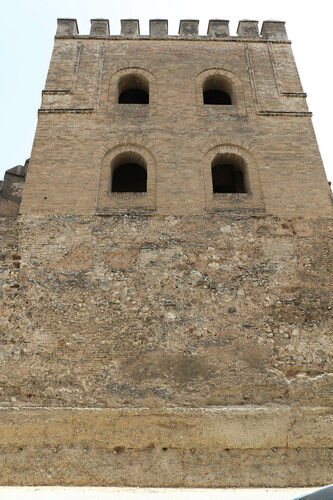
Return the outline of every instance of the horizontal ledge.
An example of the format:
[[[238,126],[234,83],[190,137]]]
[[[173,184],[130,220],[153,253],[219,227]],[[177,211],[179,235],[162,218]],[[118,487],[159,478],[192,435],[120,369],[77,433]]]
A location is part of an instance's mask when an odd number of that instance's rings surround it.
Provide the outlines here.
[[[214,192],[213,195],[214,198],[218,199],[222,198],[229,199],[248,199],[253,197],[253,194],[251,193],[230,193],[232,192],[222,193]]]
[[[42,94],[73,94],[73,91],[69,89],[52,89],[48,90],[42,90]]]
[[[288,97],[300,97],[305,98],[307,97],[307,93],[301,92],[281,92],[281,95]]]
[[[240,218],[250,218],[255,217],[253,218],[262,217],[266,214],[265,210],[259,209],[220,209],[216,208],[218,209],[205,209],[206,214],[208,214],[211,216],[224,216]]]
[[[38,111],[39,114],[53,114],[74,113],[92,113],[94,110],[94,108],[76,108],[78,109],[72,108],[40,108]]]
[[[244,38],[235,36],[225,37],[210,37],[206,36],[192,37],[182,37],[175,35],[171,35],[163,37],[158,37],[146,35],[131,36],[127,37],[123,35],[100,36],[78,35],[70,36],[66,35],[57,35],[54,39],[64,39],[83,40],[85,39],[90,40],[94,39],[99,41],[108,40],[135,41],[139,40],[142,41],[163,41],[163,42],[171,40],[178,41],[190,41],[188,42],[198,41],[227,42],[254,43],[292,44],[290,40],[278,40],[262,38]]]
[[[262,111],[257,111],[258,116],[259,115],[272,116],[292,116],[301,117],[306,116],[310,117],[312,116],[312,112],[308,112],[286,111],[278,111],[264,110]]]
[[[233,104],[209,104],[203,103],[204,109],[225,109],[230,111],[232,110],[236,110],[237,108],[237,106]]]
[[[194,408],[182,407],[154,409],[144,408],[27,408],[2,408],[0,426],[0,446],[21,446],[38,447],[46,443],[67,446],[92,446],[102,450],[109,450],[119,445],[134,449],[144,449],[151,444],[186,449],[196,448],[207,449],[227,448],[232,449],[268,449],[273,447],[294,449],[300,447],[309,449],[314,448],[333,448],[333,437],[331,431],[333,416],[332,407],[303,407],[249,406]]]

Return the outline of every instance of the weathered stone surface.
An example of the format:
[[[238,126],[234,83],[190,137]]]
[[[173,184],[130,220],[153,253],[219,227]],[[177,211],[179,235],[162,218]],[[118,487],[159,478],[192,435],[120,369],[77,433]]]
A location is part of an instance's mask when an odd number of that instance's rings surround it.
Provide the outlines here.
[[[215,37],[226,37],[230,35],[229,30],[229,21],[225,20],[220,20],[214,19],[209,21],[208,28],[207,32],[208,36]]]
[[[134,406],[255,404],[278,403],[329,405],[333,403],[331,334],[332,328],[330,232],[326,222],[289,221],[241,216],[153,217],[124,216],[107,217],[20,217],[20,240],[16,259],[20,258],[19,283],[12,299],[13,285],[4,286],[3,342],[9,354],[4,372],[4,402],[16,397],[21,404],[111,406],[129,404]]]
[[[90,36],[96,36],[94,37],[103,36],[101,37],[109,36],[110,34],[109,24],[109,20],[105,19],[92,19],[91,22]]]
[[[150,36],[155,37],[164,37],[168,35],[168,20],[162,19],[154,19],[149,21],[150,35]]]
[[[78,35],[79,32],[77,23],[76,19],[70,18],[59,18],[57,21],[57,31],[56,35],[59,36],[69,36],[69,37],[73,36]]]
[[[135,19],[123,19],[125,20],[121,20],[121,35],[130,37],[139,35],[140,33],[139,20]]]
[[[25,453],[36,455],[35,472],[26,480],[22,468],[16,476],[3,469],[3,483],[52,484],[60,480],[67,484],[209,485],[284,485],[309,484],[328,480],[324,467],[318,476],[318,466],[303,474],[302,460],[313,452],[320,462],[332,446],[332,330],[330,228],[329,221],[289,220],[236,216],[159,217],[119,215],[111,217],[20,217],[20,240],[11,232],[7,244],[13,250],[5,256],[8,266],[3,266],[2,307],[2,408],[1,429],[4,456],[10,465],[15,456],[24,463]],[[89,460],[106,461],[93,480],[75,473],[83,466],[80,457],[84,448]],[[129,465],[136,455],[142,466],[156,471],[154,463],[164,457],[169,459],[158,474],[148,473],[142,479],[142,470]],[[252,477],[250,462],[258,463],[267,455],[271,456],[264,475]],[[46,478],[43,460],[48,461],[53,447],[62,453],[51,460],[50,477]],[[108,467],[113,468],[116,456],[121,463],[112,477],[106,478]],[[59,473],[70,455],[71,470]],[[213,466],[219,449],[223,456],[231,455]],[[284,457],[304,457],[292,465]],[[206,477],[203,464],[212,470]],[[180,459],[184,465],[175,473]]]
[[[268,20],[263,22],[261,31],[261,35],[269,39],[280,40],[288,40],[288,38],[285,27],[285,22],[272,20]]]
[[[187,20],[182,20],[180,21],[179,30],[179,35],[182,37],[197,37],[198,35],[198,31],[199,21],[197,20],[193,20],[185,19]]]
[[[250,20],[240,20],[238,26],[237,31],[237,35],[244,38],[259,38],[258,21]]]
[[[20,205],[21,201],[24,184],[29,162],[27,159],[24,166],[19,165],[10,169],[5,172],[4,180],[0,182],[0,216],[10,216],[14,217],[18,215]]]

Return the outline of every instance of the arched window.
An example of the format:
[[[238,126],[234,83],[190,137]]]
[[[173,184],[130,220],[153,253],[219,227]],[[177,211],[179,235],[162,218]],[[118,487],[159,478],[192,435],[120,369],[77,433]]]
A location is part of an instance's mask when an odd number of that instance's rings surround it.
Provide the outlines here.
[[[121,78],[118,83],[118,103],[123,104],[149,104],[149,83],[147,79],[139,75],[131,74],[130,75],[126,75]]]
[[[212,173],[213,193],[248,193],[245,161],[240,157],[233,154],[224,154],[222,155],[218,155],[213,161],[211,165]]]
[[[126,192],[137,192],[135,193],[147,192],[147,173],[146,164],[143,158],[136,153],[132,153],[122,153],[115,158],[111,165],[112,178],[111,183],[111,192],[125,193]]]
[[[203,100],[205,105],[233,105],[233,90],[231,82],[226,78],[220,75],[212,75],[205,80],[203,84]]]

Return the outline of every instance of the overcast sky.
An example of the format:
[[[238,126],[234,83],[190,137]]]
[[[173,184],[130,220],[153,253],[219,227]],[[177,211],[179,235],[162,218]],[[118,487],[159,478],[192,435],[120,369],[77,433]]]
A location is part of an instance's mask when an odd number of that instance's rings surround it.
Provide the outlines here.
[[[179,19],[200,19],[199,34],[206,35],[208,20],[213,18],[230,19],[230,35],[235,35],[239,19],[254,19],[259,21],[259,29],[263,20],[269,19],[284,20],[296,59],[304,90],[308,95],[308,105],[313,114],[313,122],[328,178],[333,181],[332,122],[333,105],[332,100],[332,43],[330,3],[326,0],[306,3],[302,0],[282,0],[278,2],[258,0],[233,0],[225,3],[220,0],[154,0],[2,0],[0,26],[0,56],[1,70],[0,87],[2,100],[0,125],[1,141],[0,180],[6,170],[24,162],[30,155],[37,119],[37,114],[49,64],[58,17],[75,17],[78,21],[80,34],[89,34],[91,18],[103,17],[109,19],[111,34],[120,34],[120,18],[139,18],[141,35],[148,34],[149,18],[169,18],[169,34],[178,34]]]

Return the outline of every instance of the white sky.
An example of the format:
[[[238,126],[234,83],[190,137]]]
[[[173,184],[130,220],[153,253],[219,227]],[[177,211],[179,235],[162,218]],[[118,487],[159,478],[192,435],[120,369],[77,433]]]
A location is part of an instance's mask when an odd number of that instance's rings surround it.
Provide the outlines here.
[[[58,17],[75,17],[78,21],[80,34],[89,34],[91,18],[103,17],[109,19],[111,34],[120,34],[120,19],[139,18],[141,34],[148,34],[149,18],[167,18],[169,22],[169,34],[178,34],[179,19],[200,19],[199,34],[206,35],[208,20],[213,18],[230,19],[230,35],[235,35],[239,19],[255,19],[259,21],[259,29],[263,20],[273,19],[286,21],[287,34],[293,42],[292,46],[304,90],[308,95],[308,107],[314,114],[313,121],[328,178],[333,181],[332,122],[333,109],[332,88],[333,67],[331,54],[332,44],[330,2],[323,0],[308,2],[301,0],[280,0],[276,2],[269,0],[232,0],[226,3],[219,0],[154,0],[0,0],[1,11],[0,28],[0,67],[2,71],[0,79],[0,93],[2,100],[0,119],[1,152],[0,163],[0,180],[6,170],[24,162],[30,155],[37,119],[37,114],[49,64]]]

